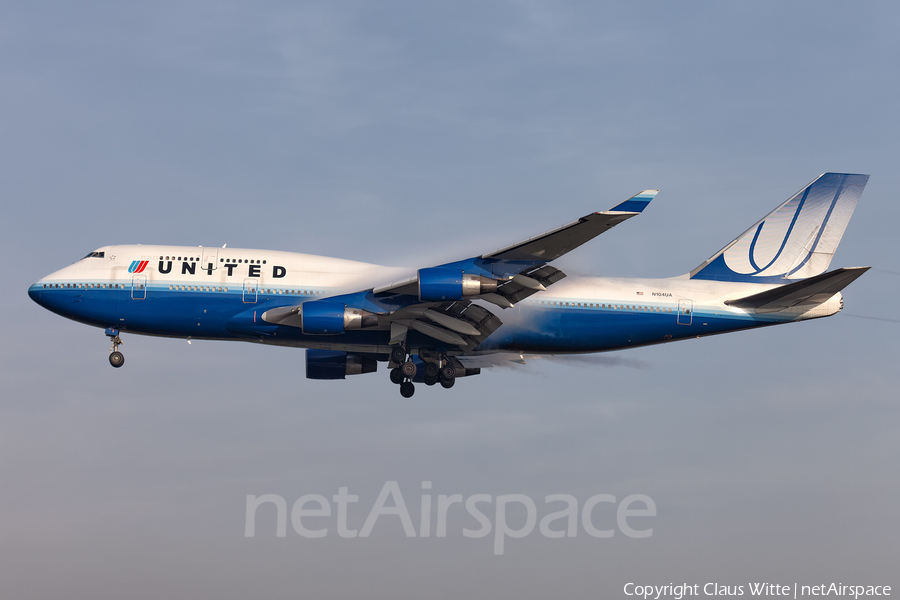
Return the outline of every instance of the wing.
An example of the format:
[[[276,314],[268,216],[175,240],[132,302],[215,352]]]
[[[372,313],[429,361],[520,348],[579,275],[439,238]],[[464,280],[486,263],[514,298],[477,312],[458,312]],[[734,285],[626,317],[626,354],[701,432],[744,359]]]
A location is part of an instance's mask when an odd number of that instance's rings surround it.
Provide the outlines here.
[[[513,303],[538,291],[543,291],[547,284],[541,278],[552,278],[551,285],[566,275],[552,276],[548,270],[538,274],[539,267],[560,257],[622,222],[641,213],[657,194],[659,190],[645,190],[608,210],[587,215],[575,221],[510,246],[472,258],[442,265],[436,268],[460,269],[468,273],[502,280],[503,294],[509,298],[516,297]],[[416,276],[374,288],[374,294],[392,294],[415,295],[419,294],[420,272]],[[517,287],[504,285],[517,278]],[[522,288],[534,290],[530,294],[522,295]]]
[[[330,327],[329,333],[335,333],[341,319],[345,327],[390,331],[390,344],[405,344],[410,334],[427,341],[417,345],[426,352],[429,343],[436,350],[462,353],[473,350],[503,323],[496,315],[472,301],[482,300],[502,308],[507,308],[563,279],[566,274],[547,263],[560,257],[620,223],[641,213],[656,195],[658,190],[646,190],[606,211],[593,213],[555,229],[504,248],[460,261],[419,269],[414,277],[353,293],[311,300],[297,306],[272,309],[262,315],[263,320],[281,325],[300,327],[307,333],[307,320],[320,319]]]
[[[481,256],[483,257],[504,260],[549,262],[558,258],[624,221],[641,213],[657,194],[659,190],[646,190],[604,212],[597,212],[583,217],[575,221],[540,235]]]

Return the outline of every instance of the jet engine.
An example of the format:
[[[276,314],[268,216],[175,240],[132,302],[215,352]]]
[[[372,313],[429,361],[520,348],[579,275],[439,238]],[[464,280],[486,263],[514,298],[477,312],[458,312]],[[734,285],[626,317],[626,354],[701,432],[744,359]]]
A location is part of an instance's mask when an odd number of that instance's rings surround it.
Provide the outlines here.
[[[358,329],[368,326],[377,325],[377,316],[370,312],[355,308],[348,307],[342,303],[327,301],[315,301],[302,304],[300,310],[302,322],[302,330],[304,334],[341,334],[347,329]]]
[[[485,277],[465,273],[460,269],[435,267],[418,270],[418,289],[419,301],[437,301],[460,300],[466,297],[497,291],[497,281]]]
[[[341,334],[346,330],[359,329],[378,325],[378,318],[376,314],[357,308],[348,307],[343,303],[325,300],[307,301],[298,306],[271,309],[262,314],[262,318],[265,322],[281,325],[300,327],[304,334],[325,335]]]
[[[310,379],[328,380],[343,379],[347,376],[375,372],[377,368],[377,361],[371,358],[339,351],[306,349],[306,377]]]

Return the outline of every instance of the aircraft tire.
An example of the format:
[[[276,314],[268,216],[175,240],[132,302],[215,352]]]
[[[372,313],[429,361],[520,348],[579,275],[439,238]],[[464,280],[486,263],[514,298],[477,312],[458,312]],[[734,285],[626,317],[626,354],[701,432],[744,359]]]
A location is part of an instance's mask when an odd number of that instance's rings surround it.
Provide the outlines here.
[[[417,368],[415,362],[409,360],[401,365],[400,369],[404,377],[411,379],[416,376]]]
[[[455,378],[451,379],[441,379],[440,383],[445,389],[449,389],[452,388],[455,383]]]
[[[399,346],[395,346],[395,347],[391,349],[390,356],[391,361],[397,364],[401,364],[405,361],[406,357],[406,353],[405,349]]]
[[[426,374],[424,379],[424,383],[429,386],[433,386],[434,385],[438,382],[439,378],[438,376],[430,377]]]
[[[451,364],[446,364],[440,371],[440,376],[443,381],[450,380],[452,381],[456,375],[456,371],[455,367]]]
[[[400,386],[400,391],[401,395],[405,398],[410,398],[414,395],[415,391],[415,387],[412,382],[406,381],[408,382],[403,382]]]
[[[440,369],[437,363],[429,362],[425,364],[424,373],[425,378],[435,378],[439,377]]]
[[[123,366],[125,361],[124,356],[121,352],[116,351],[109,354],[109,361],[112,366],[116,368]]]
[[[402,384],[404,377],[400,369],[399,368],[395,368],[390,371],[390,379],[392,383],[397,384]]]

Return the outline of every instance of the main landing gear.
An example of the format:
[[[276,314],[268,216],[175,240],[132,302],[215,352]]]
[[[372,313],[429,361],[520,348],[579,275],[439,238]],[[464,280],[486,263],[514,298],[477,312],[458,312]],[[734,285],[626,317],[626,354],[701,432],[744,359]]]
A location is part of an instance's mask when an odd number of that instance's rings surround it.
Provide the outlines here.
[[[110,364],[115,368],[119,368],[124,365],[125,360],[124,355],[118,351],[118,346],[124,343],[119,336],[118,329],[106,328],[106,334],[111,340],[111,345],[109,359]]]
[[[418,371],[416,364],[405,348],[397,345],[392,350],[390,356],[392,363],[399,365],[390,371],[390,378],[391,382],[400,386],[401,395],[405,398],[411,398],[415,392],[415,387],[412,381],[416,376]],[[425,364],[423,378],[426,385],[431,386],[439,382],[445,389],[449,389],[455,384],[456,370],[446,355],[442,355],[436,360],[428,360]]]
[[[413,396],[415,392],[415,387],[411,380],[417,375],[417,366],[410,356],[408,356],[406,349],[401,346],[395,346],[391,351],[390,356],[391,362],[400,366],[391,369],[390,376],[391,382],[400,386],[401,395],[405,398],[409,398]]]

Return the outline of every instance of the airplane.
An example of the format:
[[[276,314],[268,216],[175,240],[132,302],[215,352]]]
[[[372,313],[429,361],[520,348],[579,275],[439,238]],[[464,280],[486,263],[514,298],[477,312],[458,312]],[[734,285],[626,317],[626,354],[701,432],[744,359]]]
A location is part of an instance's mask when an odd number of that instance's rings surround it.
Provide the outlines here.
[[[196,340],[234,340],[306,349],[306,377],[313,379],[337,379],[376,371],[379,363],[387,363],[390,379],[407,399],[415,393],[414,381],[451,388],[458,378],[477,375],[495,356],[555,355],[605,352],[830,316],[844,308],[841,291],[870,267],[828,268],[868,179],[868,175],[824,173],[686,275],[659,279],[569,277],[550,263],[606,231],[643,212],[658,193],[647,189],[606,211],[594,213],[522,242],[450,263],[407,269],[291,252],[227,248],[132,245],[107,245],[34,283],[27,292],[40,305],[66,318],[104,329],[111,342],[109,363],[119,369],[124,363],[120,334],[128,333]]]

